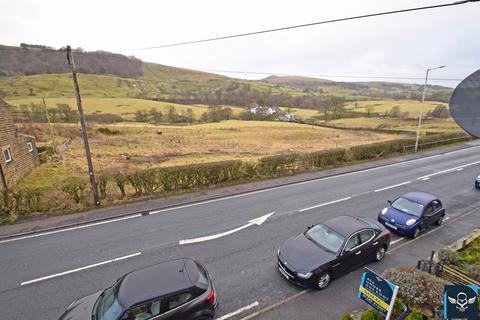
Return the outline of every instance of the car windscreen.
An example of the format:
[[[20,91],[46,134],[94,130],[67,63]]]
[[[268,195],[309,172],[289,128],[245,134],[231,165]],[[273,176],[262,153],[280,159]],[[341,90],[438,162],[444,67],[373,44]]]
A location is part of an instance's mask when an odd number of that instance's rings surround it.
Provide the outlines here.
[[[120,285],[120,281],[114,285],[103,292],[99,299],[95,313],[96,317],[95,320],[109,320],[116,319],[126,310],[120,303],[118,299],[118,290]]]
[[[314,226],[305,232],[307,238],[329,251],[334,252],[338,252],[345,240],[345,237],[339,234],[330,228],[322,224]]]
[[[424,206],[423,205],[408,199],[400,197],[391,204],[393,208],[405,213],[418,217],[420,217],[423,211]]]

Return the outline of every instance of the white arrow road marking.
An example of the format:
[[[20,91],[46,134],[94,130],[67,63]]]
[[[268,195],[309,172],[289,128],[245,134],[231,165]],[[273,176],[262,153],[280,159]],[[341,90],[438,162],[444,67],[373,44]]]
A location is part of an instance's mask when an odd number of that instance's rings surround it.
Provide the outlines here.
[[[273,211],[273,212],[251,220],[249,220],[249,223],[242,226],[222,233],[206,236],[191,239],[181,240],[179,241],[179,245],[190,244],[207,241],[216,239],[232,234],[249,227],[253,225],[257,225],[259,226],[264,223],[267,219],[275,213],[275,211]]]
[[[407,182],[398,183],[400,184],[393,185],[378,189],[374,190],[374,192],[379,192],[390,189],[401,186],[408,184],[412,183],[410,182],[412,181],[405,181]]]
[[[125,256],[112,259],[94,264],[74,269],[59,273],[27,281],[21,283],[20,285],[22,286],[42,281],[54,278],[73,273],[100,266],[103,265],[111,263],[116,262],[130,258],[140,255],[141,255],[141,251],[136,253]]]
[[[344,201],[351,199],[351,197],[348,197],[344,198],[332,201],[325,203],[320,204],[310,207],[298,210],[299,212],[303,212],[309,210],[320,207],[325,206],[336,203]]]
[[[234,316],[245,311],[255,307],[259,305],[259,303],[260,302],[256,301],[255,302],[241,308],[233,312],[226,314],[221,317],[220,317],[215,320],[225,320]]]
[[[431,174],[427,175],[417,178],[417,180],[422,180],[425,178],[431,177],[439,174],[446,173],[457,170],[460,171],[467,167],[480,163],[480,161],[474,161],[476,162],[468,163],[463,165],[448,169],[436,172],[436,173]]]

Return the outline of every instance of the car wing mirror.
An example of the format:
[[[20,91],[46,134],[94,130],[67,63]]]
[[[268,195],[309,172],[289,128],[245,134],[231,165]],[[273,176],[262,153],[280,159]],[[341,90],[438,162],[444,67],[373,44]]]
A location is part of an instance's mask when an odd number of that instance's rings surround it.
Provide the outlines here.
[[[311,229],[311,228],[315,226],[313,225],[311,225],[307,227],[307,230]]]
[[[392,201],[391,200],[387,200],[388,203],[391,204],[392,204]]]

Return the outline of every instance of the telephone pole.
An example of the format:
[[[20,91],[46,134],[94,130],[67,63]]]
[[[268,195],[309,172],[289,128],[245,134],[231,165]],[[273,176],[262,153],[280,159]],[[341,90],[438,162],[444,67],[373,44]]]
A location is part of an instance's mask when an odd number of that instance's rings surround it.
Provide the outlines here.
[[[44,112],[48,123],[49,129],[50,132],[53,145],[53,151],[55,155],[56,153],[56,146],[54,134],[53,129],[48,112],[47,107],[44,96],[42,99],[43,99]]]
[[[74,84],[74,87],[77,105],[79,113],[83,137],[86,153],[89,174],[94,202],[97,207],[100,203],[94,172],[93,166],[88,139],[87,129],[83,112],[82,104],[78,82],[77,75],[76,67],[73,58],[71,46],[67,46],[67,60],[71,70]]]

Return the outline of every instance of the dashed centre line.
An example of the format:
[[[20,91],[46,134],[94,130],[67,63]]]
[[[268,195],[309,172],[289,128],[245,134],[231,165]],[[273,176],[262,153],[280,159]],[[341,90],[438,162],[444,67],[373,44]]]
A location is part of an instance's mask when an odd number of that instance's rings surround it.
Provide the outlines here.
[[[407,182],[403,182],[398,184],[393,185],[378,189],[374,190],[374,192],[379,192],[390,189],[401,186],[408,184],[412,183],[410,182],[412,181],[405,181]]]
[[[137,253],[132,254],[112,259],[101,262],[86,266],[74,269],[59,273],[39,278],[27,281],[21,283],[20,286],[28,285],[34,283],[47,280],[65,275],[85,270],[104,265],[116,262],[137,256],[142,254],[141,252],[137,252]]]
[[[300,212],[302,212],[317,208],[329,205],[340,202],[346,201],[351,199],[351,197],[348,197],[344,198],[328,202],[320,204],[306,208],[297,210]]]

